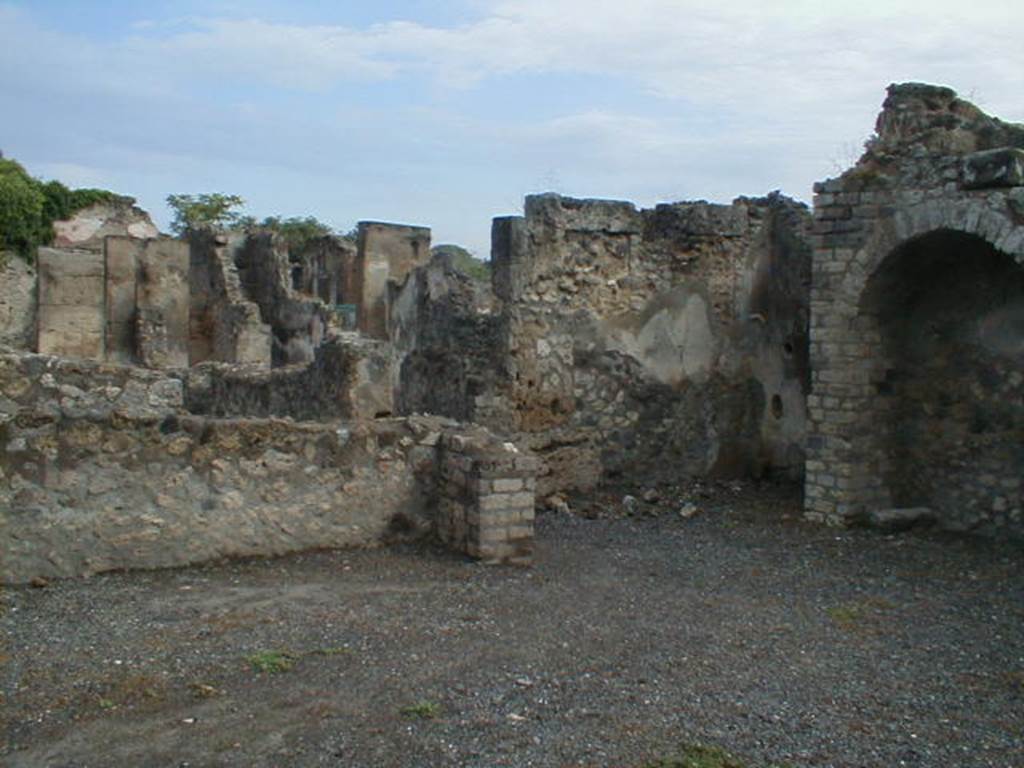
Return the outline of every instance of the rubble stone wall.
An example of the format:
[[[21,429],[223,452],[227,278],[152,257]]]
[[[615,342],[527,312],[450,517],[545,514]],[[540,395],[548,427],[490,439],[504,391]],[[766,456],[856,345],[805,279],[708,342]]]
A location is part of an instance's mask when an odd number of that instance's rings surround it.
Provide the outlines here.
[[[317,298],[299,293],[291,287],[289,254],[285,242],[269,232],[252,233],[242,241],[233,254],[232,260],[238,271],[239,282],[243,295],[259,307],[262,322],[270,327],[272,333],[271,365],[275,367],[313,361],[315,348],[322,342],[327,332],[330,319],[330,308]]]
[[[392,415],[391,354],[382,342],[359,338],[354,334],[344,334],[330,339],[317,348],[312,362],[267,370],[248,366],[207,363],[192,368],[188,373],[188,406],[191,411],[221,417],[288,417],[299,420],[350,419],[371,419]]]
[[[802,471],[807,371],[807,302],[810,265],[809,218],[803,207],[777,195],[758,200],[739,198],[731,206],[683,202],[640,211],[628,203],[541,196],[527,197],[524,218],[497,219],[492,230],[495,293],[503,302],[503,370],[508,386],[500,394],[510,408],[493,410],[503,417],[511,411],[517,440],[544,458],[541,491],[591,488],[601,477],[626,472],[743,475],[775,471],[797,477]]]
[[[431,531],[439,497],[438,447],[446,437],[463,431],[453,422],[431,417],[358,421],[295,422],[289,419],[219,419],[193,415],[185,411],[185,375],[29,354],[0,355],[0,581],[18,583],[36,578],[79,576],[114,569],[169,567],[234,556],[272,555],[312,548],[376,544],[390,536]],[[513,473],[524,489],[530,481],[525,456],[500,470],[479,464],[480,477],[500,479]],[[505,511],[519,510],[522,530],[503,529],[518,554],[525,552],[526,498],[506,500]],[[495,483],[483,496],[507,493]],[[501,558],[512,557],[512,550],[501,549]],[[483,445],[477,429],[473,445]]]
[[[1024,180],[1015,169],[1024,156],[1024,127],[1006,125],[958,99],[949,89],[907,84],[892,87],[878,122],[878,132],[860,163],[841,177],[816,185],[814,266],[811,311],[811,361],[813,372],[805,495],[807,518],[841,524],[893,507],[928,507],[944,527],[1024,532],[1024,439]]]
[[[399,413],[435,413],[468,422],[482,418],[481,403],[489,402],[498,385],[502,363],[500,356],[502,321],[481,299],[480,292],[470,279],[453,268],[447,259],[441,257],[412,272],[402,287],[393,295],[389,333],[394,356],[394,385],[396,406]]]
[[[227,363],[271,367],[272,336],[270,326],[262,321],[259,305],[245,297],[233,255],[242,246],[243,236],[230,237],[201,232],[190,237],[190,269],[189,360],[192,365],[209,360]]]

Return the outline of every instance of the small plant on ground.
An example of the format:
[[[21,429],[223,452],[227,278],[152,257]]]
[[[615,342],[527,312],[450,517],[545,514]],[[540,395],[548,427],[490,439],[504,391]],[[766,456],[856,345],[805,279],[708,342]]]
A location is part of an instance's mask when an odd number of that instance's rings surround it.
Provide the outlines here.
[[[428,719],[436,718],[440,713],[441,709],[439,704],[426,700],[420,700],[417,703],[403,707],[400,711],[401,715],[411,718]]]
[[[262,673],[274,674],[283,672],[292,668],[297,657],[289,651],[275,650],[266,650],[250,655],[247,659],[253,670]]]
[[[698,744],[683,745],[679,754],[647,764],[643,768],[747,768],[744,764],[724,750],[718,747]]]

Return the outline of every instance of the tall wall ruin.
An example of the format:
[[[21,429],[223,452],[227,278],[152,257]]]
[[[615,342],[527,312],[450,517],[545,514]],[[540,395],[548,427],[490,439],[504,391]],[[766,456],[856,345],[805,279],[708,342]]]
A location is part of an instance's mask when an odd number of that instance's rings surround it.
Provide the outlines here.
[[[947,88],[915,84],[891,85],[872,140],[858,164],[838,178],[816,185],[814,266],[811,309],[811,365],[813,371],[805,496],[807,518],[841,524],[876,515],[882,509],[924,508],[946,528],[1024,531],[1024,127],[992,119]]]
[[[809,379],[806,351],[810,262],[809,215],[805,208],[776,194],[760,200],[741,198],[729,206],[684,202],[642,211],[627,203],[542,195],[527,197],[525,216],[499,218],[493,223],[492,266],[496,307],[479,308],[471,287],[445,276],[442,264],[418,272],[394,302],[402,311],[393,326],[401,362],[400,402],[408,411],[427,406],[454,417],[473,419],[508,437],[543,460],[538,493],[592,489],[603,480],[643,473],[649,482],[687,474],[732,476],[771,473],[798,478],[803,468],[804,399]]]

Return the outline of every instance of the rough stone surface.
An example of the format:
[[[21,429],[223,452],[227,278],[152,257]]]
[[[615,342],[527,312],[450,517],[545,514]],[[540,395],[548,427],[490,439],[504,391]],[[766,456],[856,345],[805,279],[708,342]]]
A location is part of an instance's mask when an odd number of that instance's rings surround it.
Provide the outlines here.
[[[52,246],[62,249],[81,249],[99,251],[103,249],[104,240],[108,236],[128,237],[138,239],[157,238],[160,233],[146,212],[135,206],[132,198],[119,198],[108,202],[97,203],[78,211],[68,220],[54,222],[53,227],[55,235]]]
[[[268,370],[257,367],[210,363],[203,363],[188,371],[188,400],[190,411],[221,417],[287,417],[302,420],[373,418],[391,415],[394,410],[392,400],[390,354],[383,343],[343,333],[317,347],[313,362]]]
[[[602,477],[628,471],[737,475],[773,472],[799,476],[803,462],[804,397],[808,378],[806,347],[807,300],[810,264],[809,219],[803,207],[776,194],[762,199],[739,198],[730,206],[680,202],[642,211],[628,203],[543,196],[527,197],[524,219],[496,219],[492,257],[495,293],[503,301],[500,355],[504,382],[480,402],[488,407],[476,417],[493,428],[506,431],[545,460],[538,493],[593,487]]]
[[[34,347],[36,336],[36,273],[34,267],[12,252],[0,251],[0,345],[26,350]]]
[[[438,453],[442,445],[464,445],[455,424],[434,418],[347,421],[299,422],[281,418],[224,420],[192,415],[185,410],[185,383],[181,378],[139,368],[66,361],[43,355],[3,354],[0,365],[0,580],[7,582],[88,574],[111,569],[168,567],[229,556],[267,555],[312,548],[375,544],[389,535],[427,532],[433,525],[438,496]],[[532,483],[531,459],[518,453],[506,472],[496,475],[486,451],[477,454],[480,477],[521,478],[525,489],[513,495],[499,489],[480,497],[508,499],[502,513],[514,510],[521,518],[503,528],[507,543],[486,537],[475,556],[506,560],[522,556],[532,535],[525,522],[532,517],[532,497],[526,498],[525,484]],[[465,446],[494,446],[478,429]]]

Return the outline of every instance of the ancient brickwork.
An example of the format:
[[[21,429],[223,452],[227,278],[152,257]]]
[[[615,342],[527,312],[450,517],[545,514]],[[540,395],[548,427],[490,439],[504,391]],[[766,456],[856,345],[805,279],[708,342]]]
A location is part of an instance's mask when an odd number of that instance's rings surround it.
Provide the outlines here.
[[[947,89],[911,84],[891,87],[874,137],[860,163],[841,177],[816,185],[814,266],[811,308],[811,364],[813,371],[806,480],[806,515],[811,519],[842,524],[890,507],[930,507],[943,526],[960,529],[995,528],[1024,532],[1024,457],[1020,449],[1024,426],[1024,271],[1024,187],[1016,169],[1024,154],[1024,129],[989,118]]]
[[[461,551],[489,563],[530,564],[533,553],[535,480],[537,461],[534,457],[522,454],[510,443],[503,443],[489,434],[478,431],[470,434],[447,433],[441,438],[440,472],[440,496],[437,515],[437,532],[442,541]]]

